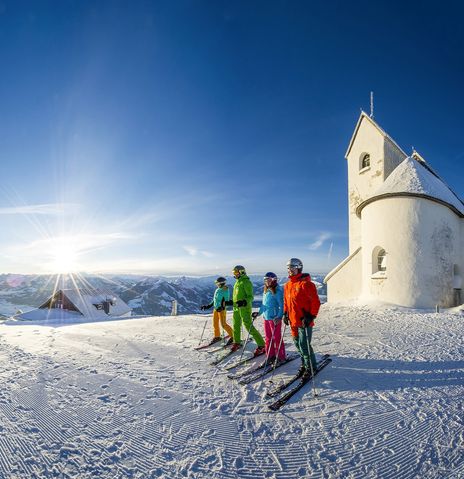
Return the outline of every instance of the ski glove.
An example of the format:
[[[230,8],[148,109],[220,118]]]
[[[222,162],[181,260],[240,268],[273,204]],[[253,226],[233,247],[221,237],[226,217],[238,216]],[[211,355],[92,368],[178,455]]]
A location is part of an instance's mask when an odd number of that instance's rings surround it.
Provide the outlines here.
[[[225,308],[221,306],[221,307],[216,308],[217,313],[218,312],[220,312],[224,311]]]
[[[302,320],[304,327],[309,327],[311,323],[311,322],[317,317],[313,315],[305,312],[305,314]]]
[[[282,318],[284,322],[288,327],[289,324],[289,318],[287,313],[285,311],[282,317]]]
[[[229,301],[225,301],[225,305],[227,306],[231,306],[233,305],[233,301],[231,300],[227,300]]]
[[[251,316],[252,316],[253,319],[255,319],[259,316],[259,312],[253,312]]]
[[[247,304],[247,300],[245,299],[241,300],[238,300],[236,303],[237,307],[245,307]]]

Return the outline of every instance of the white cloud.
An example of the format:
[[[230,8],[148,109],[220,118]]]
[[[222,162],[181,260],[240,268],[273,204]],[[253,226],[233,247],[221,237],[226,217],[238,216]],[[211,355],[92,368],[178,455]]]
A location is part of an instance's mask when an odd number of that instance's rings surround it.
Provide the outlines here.
[[[328,233],[321,233],[317,239],[307,247],[311,250],[316,250],[320,248],[326,240],[330,238],[332,236]]]
[[[20,214],[25,215],[29,214],[32,215],[63,215],[75,210],[78,205],[72,204],[50,203],[52,204],[45,204],[27,205],[8,207],[0,207],[0,215],[16,215]]]
[[[123,233],[113,232],[114,233],[81,234],[67,235],[45,238],[20,245],[20,244],[12,246],[11,249],[25,252],[29,251],[34,254],[39,252],[52,251],[57,245],[66,244],[66,243],[75,245],[77,250],[81,252],[85,252],[97,249],[114,243],[123,240],[132,239],[136,238],[132,235]]]
[[[335,243],[331,242],[330,245],[327,257],[328,263],[330,263],[332,257],[333,245]]]
[[[191,256],[203,256],[209,258],[213,257],[215,255],[212,253],[207,251],[201,250],[193,246],[183,246],[183,249]]]
[[[194,247],[188,246],[183,246],[183,249],[191,256],[197,256],[198,254],[198,249]]]

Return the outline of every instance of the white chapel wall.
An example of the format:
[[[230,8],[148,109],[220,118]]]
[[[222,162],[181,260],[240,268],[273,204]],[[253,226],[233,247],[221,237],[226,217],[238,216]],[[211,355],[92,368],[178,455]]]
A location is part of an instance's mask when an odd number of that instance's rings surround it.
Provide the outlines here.
[[[461,218],[460,223],[460,257],[457,262],[458,268],[458,272],[459,278],[453,278],[455,283],[455,287],[460,285],[460,291],[459,295],[460,299],[460,304],[464,304],[464,218]]]
[[[401,197],[393,197],[379,200],[367,205],[362,211],[362,232],[363,236],[362,253],[363,299],[369,300],[376,299],[408,307],[431,308],[438,304],[442,307],[453,307],[453,267],[456,262],[462,263],[462,220],[448,208],[435,202],[421,198]],[[373,274],[374,269],[372,251],[377,247],[382,247],[387,252],[386,269],[385,274]]]
[[[362,259],[361,250],[358,251],[348,258],[327,275],[326,281],[327,285],[327,295],[331,303],[353,301],[358,299],[362,291],[361,260]]]
[[[384,135],[373,125],[369,119],[363,118],[347,158],[348,170],[348,197],[349,219],[349,253],[352,254],[361,244],[361,223],[356,214],[356,208],[363,201],[372,195],[377,188],[384,182],[384,168],[383,164],[384,156]],[[370,156],[370,167],[360,171],[360,163],[362,156],[367,152]]]

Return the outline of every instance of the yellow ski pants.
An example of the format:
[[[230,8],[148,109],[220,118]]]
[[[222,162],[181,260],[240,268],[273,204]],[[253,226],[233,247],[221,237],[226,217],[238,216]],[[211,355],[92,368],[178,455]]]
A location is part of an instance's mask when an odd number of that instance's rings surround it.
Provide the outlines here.
[[[221,336],[219,324],[220,323],[222,327],[227,333],[229,337],[233,337],[233,332],[231,327],[227,324],[226,319],[226,311],[224,310],[219,312],[215,310],[214,309],[213,315],[213,319],[214,337],[219,337]]]

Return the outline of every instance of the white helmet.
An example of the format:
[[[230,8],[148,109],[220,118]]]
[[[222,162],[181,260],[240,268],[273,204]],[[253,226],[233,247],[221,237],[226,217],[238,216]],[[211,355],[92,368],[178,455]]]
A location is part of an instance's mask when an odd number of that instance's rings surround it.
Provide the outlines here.
[[[300,273],[303,269],[303,264],[301,260],[297,258],[292,258],[288,260],[287,265],[287,269],[298,269]]]

